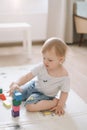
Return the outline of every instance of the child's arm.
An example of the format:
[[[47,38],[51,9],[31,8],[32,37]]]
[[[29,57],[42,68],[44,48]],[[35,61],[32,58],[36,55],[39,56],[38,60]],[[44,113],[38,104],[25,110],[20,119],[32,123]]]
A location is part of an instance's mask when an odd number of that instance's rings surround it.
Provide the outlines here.
[[[55,99],[58,100],[57,106],[51,109],[51,111],[55,111],[55,113],[59,115],[63,115],[64,113],[64,108],[68,95],[68,93],[66,92],[61,92],[60,99]]]
[[[61,92],[58,104],[59,105],[63,107],[64,107],[68,96],[68,92]]]
[[[29,81],[33,78],[35,77],[33,76],[32,72],[29,72],[29,73],[23,76],[16,81],[16,84],[20,85],[19,86],[23,85]]]
[[[13,92],[13,91],[17,89],[17,90],[21,91],[20,86],[23,85],[35,77],[33,75],[30,71],[29,73],[25,75],[20,78],[15,82],[12,82],[10,86],[9,94],[10,96]]]

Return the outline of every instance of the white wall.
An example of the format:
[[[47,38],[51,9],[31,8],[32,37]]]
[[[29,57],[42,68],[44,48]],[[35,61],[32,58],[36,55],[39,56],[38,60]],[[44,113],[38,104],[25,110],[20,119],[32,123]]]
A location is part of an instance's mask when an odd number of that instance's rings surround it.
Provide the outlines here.
[[[33,42],[35,40],[44,40],[46,39],[47,23],[47,12],[48,7],[47,2],[49,0],[0,0],[0,23],[18,22],[26,22],[32,25],[32,38]],[[13,40],[17,41],[21,39],[22,38],[22,34],[18,33],[20,32],[17,33],[13,32],[15,33],[9,32],[11,33],[5,32],[0,32],[0,42],[10,41]]]
[[[49,37],[54,36],[58,36],[64,39],[65,39],[66,42],[72,42],[73,36],[72,32],[73,28],[72,23],[73,22],[72,15],[73,12],[69,11],[72,10],[72,6],[70,5],[70,1],[77,1],[75,0],[38,0],[0,0],[0,23],[18,22],[26,22],[32,25],[32,39],[33,41],[38,40],[44,40],[48,38]],[[18,32],[14,33],[10,32],[11,33],[5,32],[0,32],[0,42],[10,41],[14,40],[17,41],[21,39],[22,39],[22,34]],[[72,31],[71,32],[71,33],[68,32]],[[67,19],[68,21],[65,20]],[[66,33],[67,32],[69,33]],[[67,36],[64,36],[65,35]]]
[[[73,16],[72,18],[73,14],[72,16],[73,12],[73,2],[70,0],[48,0],[48,22],[47,37],[49,37],[56,36],[62,38],[65,42],[70,43],[74,42],[73,41]]]
[[[66,16],[65,5],[66,1],[64,0],[63,1],[62,3],[62,0],[49,0],[48,3],[49,3],[48,6],[48,30],[47,35],[48,37],[57,36],[63,39],[64,39],[65,21],[66,23],[65,16]]]

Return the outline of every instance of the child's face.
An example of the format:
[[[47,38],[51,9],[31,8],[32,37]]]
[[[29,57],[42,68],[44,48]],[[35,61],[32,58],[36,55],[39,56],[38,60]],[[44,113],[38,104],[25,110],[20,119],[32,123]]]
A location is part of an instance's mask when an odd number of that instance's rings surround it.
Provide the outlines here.
[[[63,59],[62,57],[56,55],[55,50],[53,49],[49,50],[51,51],[46,51],[46,52],[41,55],[43,55],[43,59],[44,65],[45,65],[47,69],[56,69],[61,63]]]

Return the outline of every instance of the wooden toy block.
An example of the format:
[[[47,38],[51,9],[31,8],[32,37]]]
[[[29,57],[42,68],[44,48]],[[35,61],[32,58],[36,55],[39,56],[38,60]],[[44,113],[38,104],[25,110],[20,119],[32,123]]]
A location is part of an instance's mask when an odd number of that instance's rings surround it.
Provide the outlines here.
[[[17,101],[21,101],[22,99],[22,94],[20,92],[16,91],[15,91],[13,95],[13,99],[15,99]]]
[[[4,93],[3,92],[2,88],[0,88],[0,94]]]
[[[20,111],[20,106],[12,106],[12,110],[15,112]]]
[[[6,101],[3,101],[3,105],[7,108],[11,108],[11,104],[8,100],[4,100]]]
[[[56,114],[50,111],[43,111],[42,113],[44,116],[49,115],[55,116],[54,115]]]
[[[43,115],[51,115],[51,112],[49,111],[43,111],[43,113],[42,111]]]
[[[12,111],[11,110],[12,114],[13,117],[17,117],[21,114],[20,113],[19,111],[15,112],[13,110]]]
[[[21,105],[21,101],[16,101],[14,98],[12,101],[13,106],[17,106]]]
[[[0,94],[0,99],[2,100],[6,100],[6,98],[4,94]]]

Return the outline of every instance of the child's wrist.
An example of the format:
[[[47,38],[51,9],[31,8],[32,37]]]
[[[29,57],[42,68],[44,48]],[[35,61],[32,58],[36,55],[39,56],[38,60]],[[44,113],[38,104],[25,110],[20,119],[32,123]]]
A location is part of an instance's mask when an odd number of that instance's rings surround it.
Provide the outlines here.
[[[65,103],[64,103],[60,101],[58,102],[58,106],[64,107]]]

